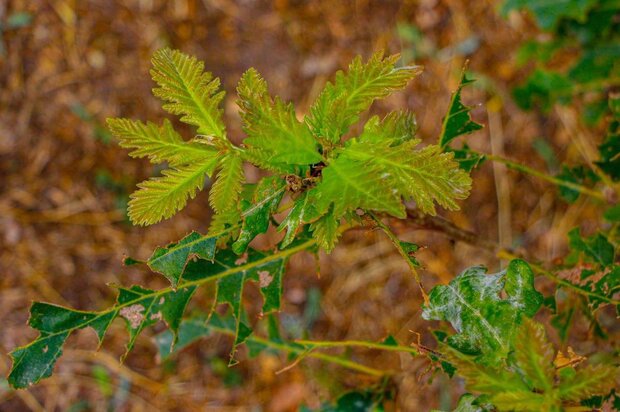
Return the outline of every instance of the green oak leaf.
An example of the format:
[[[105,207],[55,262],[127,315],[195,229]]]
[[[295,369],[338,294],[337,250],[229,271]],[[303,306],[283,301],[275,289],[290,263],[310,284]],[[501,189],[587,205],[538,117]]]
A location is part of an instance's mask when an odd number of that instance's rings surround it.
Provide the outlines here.
[[[481,364],[495,365],[506,358],[511,349],[512,337],[523,316],[531,317],[535,314],[542,303],[542,295],[534,289],[534,274],[528,264],[523,260],[515,259],[509,263],[507,269],[496,274],[487,275],[485,268],[479,266],[467,269],[448,284],[434,287],[429,294],[430,302],[424,306],[422,316],[426,319],[444,320],[450,322],[457,333],[447,339],[448,344],[464,353],[474,355]],[[503,292],[506,298],[499,296]]]
[[[174,343],[182,315],[187,304],[195,290],[194,286],[180,288],[176,291],[157,292],[136,286],[129,288],[120,288],[116,304],[110,309],[98,312],[77,310],[47,303],[36,302],[32,305],[29,325],[38,330],[41,334],[34,341],[11,352],[13,363],[8,379],[9,383],[15,388],[24,388],[36,383],[41,379],[50,376],[56,362],[62,353],[62,348],[70,334],[76,330],[90,327],[94,329],[101,343],[111,322],[118,317],[125,319],[130,337],[123,359],[132,348],[138,335],[146,328],[162,320],[166,322],[171,330],[172,338],[171,342]]]
[[[204,236],[194,231],[179,241],[166,246],[157,248],[147,262],[148,267],[156,272],[163,274],[171,283],[174,288],[178,285],[186,265],[189,260],[196,257],[208,260],[212,260],[215,254],[216,244],[220,234]]]

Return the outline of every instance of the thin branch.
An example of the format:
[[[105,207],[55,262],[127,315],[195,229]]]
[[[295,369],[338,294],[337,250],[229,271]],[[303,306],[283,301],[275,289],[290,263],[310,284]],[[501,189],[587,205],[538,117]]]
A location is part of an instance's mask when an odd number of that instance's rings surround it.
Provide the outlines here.
[[[406,250],[402,246],[400,241],[397,236],[393,233],[391,229],[381,221],[382,220],[370,211],[368,214],[379,228],[386,234],[408,265],[421,291],[425,304],[430,304],[429,298],[424,288],[419,275],[417,271],[417,267],[412,261],[409,255]]]
[[[558,186],[562,186],[580,193],[606,202],[608,200],[602,192],[591,189],[579,184],[563,180],[540,171],[503,157],[491,154],[484,154],[485,158],[489,160],[505,164],[507,167],[520,172],[534,176]]]
[[[593,292],[584,289],[566,280],[559,277],[554,273],[537,264],[531,262],[532,259],[523,253],[518,254],[510,250],[501,248],[494,242],[480,237],[473,232],[460,228],[450,221],[442,217],[425,215],[419,211],[414,209],[407,209],[408,217],[421,228],[444,233],[451,238],[489,251],[495,254],[496,258],[511,260],[511,259],[520,258],[526,259],[534,271],[558,284],[566,287],[579,294],[586,296],[595,298],[614,305],[620,304],[620,300],[615,299]]]

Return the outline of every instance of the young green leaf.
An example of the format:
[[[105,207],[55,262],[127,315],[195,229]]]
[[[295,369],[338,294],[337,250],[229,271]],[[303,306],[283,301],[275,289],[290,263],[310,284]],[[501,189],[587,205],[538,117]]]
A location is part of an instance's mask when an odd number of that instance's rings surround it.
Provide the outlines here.
[[[273,99],[269,94],[265,80],[259,75],[257,71],[251,68],[244,73],[237,88],[244,130],[248,136],[243,142],[248,148],[249,159],[259,159],[258,165],[265,168],[277,170],[285,173],[296,171],[291,165],[308,165],[321,162],[322,158],[317,149],[317,144],[306,125],[298,121],[292,104],[286,104],[278,98]]]
[[[351,139],[335,160],[331,161],[323,171],[321,182],[310,192],[315,200],[318,211],[324,214],[333,203],[335,216],[341,216],[346,212],[361,209],[385,212],[397,217],[404,218],[406,214],[402,200],[415,200],[419,209],[425,213],[435,214],[435,202],[446,208],[454,210],[459,208],[455,200],[467,198],[471,185],[471,179],[453,160],[453,154],[442,153],[438,146],[431,145],[419,150],[413,150],[420,141],[412,140],[393,147],[389,139],[375,142],[365,137],[365,133],[357,139]]]
[[[397,90],[404,88],[408,82],[421,72],[421,68],[417,66],[394,67],[399,58],[398,54],[383,59],[383,53],[379,52],[374,54],[365,65],[359,56],[350,64],[347,74],[341,71],[337,73],[334,83],[328,82],[310,110],[310,115],[306,117],[306,121],[315,136],[325,142],[338,143],[349,127],[357,122],[361,113],[369,108],[373,101],[387,96]]]
[[[177,168],[164,170],[161,177],[155,177],[143,182],[138,185],[139,189],[132,194],[129,203],[128,213],[131,220],[134,224],[145,225],[153,224],[172,216],[186,205],[188,198],[193,199],[199,190],[203,188],[205,180],[205,176],[213,173],[217,160],[215,157],[207,163],[195,163]]]
[[[460,136],[469,134],[481,129],[483,126],[473,121],[470,114],[472,108],[464,105],[461,99],[461,92],[464,87],[474,82],[474,80],[468,78],[465,70],[463,70],[457,90],[452,94],[447,113],[443,120],[442,127],[439,139],[439,146],[444,149],[456,138]]]
[[[244,180],[243,161],[240,155],[233,151],[226,154],[221,158],[217,167],[218,171],[215,180],[209,194],[209,198],[210,204],[217,214],[229,213],[231,210],[238,209],[238,204],[239,195],[242,190]]]
[[[153,94],[166,102],[162,107],[172,114],[182,115],[181,121],[197,127],[199,135],[215,138],[221,141],[225,140],[225,128],[222,118],[222,111],[219,107],[225,93],[219,90],[220,83],[218,78],[213,78],[210,72],[204,72],[204,63],[191,56],[186,55],[177,50],[165,48],[155,52],[152,59],[153,67],[151,71],[152,78],[160,87],[153,89]]]
[[[199,139],[195,139],[189,142],[185,142],[178,133],[174,130],[170,121],[166,119],[161,127],[151,122],[144,123],[121,118],[115,119],[110,118],[106,120],[111,132],[120,140],[119,145],[124,148],[135,149],[128,154],[133,157],[148,157],[152,163],[168,162],[173,167],[196,163],[210,163],[217,155],[217,149]]]
[[[329,212],[310,224],[310,231],[312,232],[312,236],[316,239],[319,246],[328,253],[332,251],[341,233],[338,231],[340,219],[335,216],[332,209]]]
[[[417,131],[417,125],[414,113],[406,111],[398,111],[396,112],[391,112],[382,119],[377,116],[373,116],[365,123],[363,132],[360,138],[371,143],[376,143],[389,140],[393,147],[414,139]]]
[[[466,270],[448,284],[434,287],[430,293],[430,303],[423,308],[423,318],[449,321],[458,333],[448,338],[448,344],[466,354],[476,355],[477,362],[481,365],[496,365],[506,358],[512,347],[512,341],[516,328],[520,324],[522,316],[533,317],[542,303],[542,295],[534,289],[534,274],[528,264],[523,260],[515,259],[510,262],[506,270],[488,276],[484,267],[473,267]],[[499,294],[505,292],[506,298],[502,299]]]
[[[286,218],[281,222],[277,229],[279,231],[286,229],[286,234],[279,246],[283,248],[286,247],[292,243],[300,226],[302,225],[306,218],[308,211],[308,209],[314,207],[308,203],[308,199],[307,192],[304,192],[296,199],[294,204]]]

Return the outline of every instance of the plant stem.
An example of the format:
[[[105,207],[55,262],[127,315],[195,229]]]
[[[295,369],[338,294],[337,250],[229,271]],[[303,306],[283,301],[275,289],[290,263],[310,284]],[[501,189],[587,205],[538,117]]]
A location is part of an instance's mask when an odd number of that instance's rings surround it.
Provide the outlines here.
[[[405,346],[380,343],[365,341],[354,340],[336,341],[323,341],[301,340],[295,340],[295,343],[303,345],[307,345],[319,348],[331,348],[354,347],[362,347],[370,349],[398,352],[406,352],[416,356],[420,353],[414,348]]]
[[[429,298],[424,288],[419,275],[417,271],[417,267],[412,261],[409,255],[402,246],[400,241],[397,236],[393,233],[391,229],[380,220],[376,215],[371,212],[368,212],[369,216],[373,219],[377,227],[378,227],[386,234],[408,265],[421,291],[425,304],[430,304]]]
[[[600,192],[575,183],[563,180],[547,174],[538,170],[534,169],[511,160],[497,155],[489,154],[482,154],[489,160],[502,163],[508,167],[517,171],[534,176],[554,184],[558,186],[562,186],[588,196],[604,201],[606,201],[605,196]]]
[[[389,375],[393,372],[381,370],[366,366],[342,357],[308,351],[309,348],[297,346],[284,342],[275,342],[271,340],[252,335],[250,335],[247,340],[260,344],[273,349],[288,353],[300,354],[304,357],[309,357],[319,359],[324,361],[342,366],[349,369],[364,373],[368,375],[379,377]],[[216,332],[234,337],[234,332],[225,328],[211,327]],[[294,343],[301,343],[300,340]]]

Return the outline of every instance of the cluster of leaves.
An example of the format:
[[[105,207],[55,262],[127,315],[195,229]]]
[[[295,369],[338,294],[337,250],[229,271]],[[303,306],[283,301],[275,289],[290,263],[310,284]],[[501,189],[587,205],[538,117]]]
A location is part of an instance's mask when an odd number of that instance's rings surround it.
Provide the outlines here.
[[[231,364],[238,345],[245,343],[253,331],[242,304],[244,286],[248,280],[257,282],[264,298],[262,314],[279,310],[284,268],[288,256],[299,251],[320,247],[329,251],[335,246],[342,220],[359,220],[358,212],[382,212],[401,218],[406,217],[404,201],[414,201],[422,212],[434,214],[436,204],[449,209],[458,209],[457,201],[468,196],[471,178],[440,145],[429,145],[419,149],[420,140],[415,138],[416,124],[413,114],[404,111],[392,113],[383,118],[372,116],[357,136],[344,139],[372,102],[404,87],[420,70],[414,66],[395,67],[399,56],[384,57],[378,52],[365,63],[357,57],[346,72],[337,73],[335,81],[327,84],[303,121],[299,121],[292,105],[270,96],[264,79],[252,68],[242,76],[237,89],[245,138],[241,146],[234,145],[227,137],[220,106],[225,93],[219,90],[220,81],[204,70],[203,63],[178,51],[163,49],[154,54],[151,74],[158,86],[153,93],[164,101],[163,108],[196,129],[196,137],[185,141],[167,119],[160,125],[124,119],[109,119],[108,125],[123,147],[131,149],[130,156],[148,158],[151,162],[168,164],[161,175],[141,183],[129,202],[129,217],[135,224],[152,224],[176,214],[205,185],[207,177],[214,177],[208,200],[215,213],[208,236],[193,232],[178,242],[157,249],[146,263],[150,269],[163,275],[170,281],[171,287],[159,290],[120,287],[116,305],[103,311],[83,311],[37,302],[32,306],[29,324],[41,333],[33,342],[12,352],[13,364],[8,381],[15,387],[25,387],[50,374],[68,336],[77,329],[92,327],[102,341],[111,323],[118,317],[125,319],[130,338],[126,351],[131,350],[137,337],[145,328],[163,319],[171,330],[170,345],[177,343],[183,312],[197,288],[208,281],[216,283],[216,295],[209,316],[218,304],[227,304],[232,311],[234,341]],[[277,227],[287,233],[275,252],[264,253],[247,247],[258,234],[266,232],[276,213],[288,210],[288,215]],[[270,174],[255,184],[246,183],[243,166],[246,161]],[[292,201],[286,206],[279,206],[286,194]],[[125,264],[140,263],[129,258]]]
[[[363,126],[356,127],[372,102],[404,87],[420,70],[414,66],[397,67],[398,57],[375,54],[365,63],[358,57],[323,90],[302,122],[291,105],[269,95],[266,81],[252,68],[243,75],[236,89],[245,138],[239,147],[228,140],[220,106],[224,94],[217,79],[205,71],[202,61],[166,48],[155,53],[151,73],[158,86],[153,93],[164,101],[163,108],[197,130],[192,140],[184,140],[168,119],[159,124],[112,118],[107,124],[131,155],[167,165],[162,174],[141,183],[129,202],[129,218],[136,224],[153,224],[174,215],[210,181],[209,202],[214,212],[208,235],[193,232],[177,242],[156,249],[145,263],[128,257],[124,264],[144,264],[170,281],[170,287],[154,291],[140,286],[119,287],[115,305],[102,311],[82,311],[41,302],[32,304],[29,325],[40,332],[36,340],[11,352],[13,365],[7,381],[15,388],[27,387],[50,375],[68,337],[78,329],[93,328],[101,343],[115,318],[124,319],[129,336],[125,357],[142,331],[162,320],[169,328],[154,339],[162,359],[213,333],[228,335],[234,340],[229,364],[235,363],[238,345],[246,344],[251,357],[265,351],[286,352],[293,361],[313,356],[361,371],[378,372],[339,357],[314,352],[323,345],[316,342],[287,340],[281,336],[275,316],[266,316],[268,337],[257,337],[242,301],[246,282],[256,282],[263,297],[262,315],[280,310],[283,279],[287,258],[300,251],[332,250],[345,227],[366,222],[360,216],[367,213],[375,224],[387,230],[375,213],[404,218],[408,201],[423,213],[436,214],[436,205],[457,210],[457,201],[466,197],[472,184],[468,173],[485,159],[464,144],[459,150],[451,147],[456,138],[479,130],[461,96],[463,88],[473,81],[464,72],[450,102],[437,144],[420,147],[414,115],[405,111],[370,117]],[[575,368],[576,363],[555,355],[541,325],[532,320],[545,300],[534,287],[534,272],[524,260],[514,259],[503,272],[488,275],[483,267],[470,267],[446,285],[433,287],[423,308],[424,319],[449,322],[455,332],[435,331],[441,351],[428,355],[451,375],[456,372],[477,395],[462,396],[456,411],[525,410],[557,411],[607,395],[615,383],[617,368],[607,366]],[[611,229],[583,239],[577,230],[569,233],[572,253],[566,262],[572,276],[558,275],[557,282],[583,295],[590,313],[614,301],[620,286],[620,267],[615,263],[620,209],[614,206],[605,213]],[[619,110],[618,98],[610,100],[614,119],[596,167],[606,173],[600,180],[617,181]],[[382,410],[385,389],[350,393],[320,410]],[[212,307],[187,318],[182,318],[196,289],[208,283],[216,284]],[[285,233],[281,242],[267,253],[248,247],[254,238],[268,230],[271,224]],[[389,236],[413,270],[420,265],[413,255],[419,246],[398,240],[390,231]],[[359,346],[418,353],[415,349],[399,347],[392,337],[381,343],[356,342]],[[244,172],[246,162],[260,168],[265,174],[257,183],[247,183]],[[216,309],[221,304],[230,308],[227,316],[220,315]],[[567,319],[556,307],[556,324]],[[281,222],[275,221],[278,213],[287,213]]]
[[[604,0],[556,1],[534,0],[506,0],[501,8],[504,14],[512,10],[527,10],[534,18],[539,27],[550,35],[543,40],[531,40],[524,43],[517,56],[517,63],[521,65],[534,61],[536,67],[523,84],[514,90],[515,101],[524,109],[537,108],[547,112],[556,102],[568,104],[574,94],[585,92],[599,92],[620,83],[620,24],[617,19],[620,8],[620,2]],[[601,96],[590,103],[586,111],[586,118],[594,121],[600,118],[605,109],[605,99]]]

